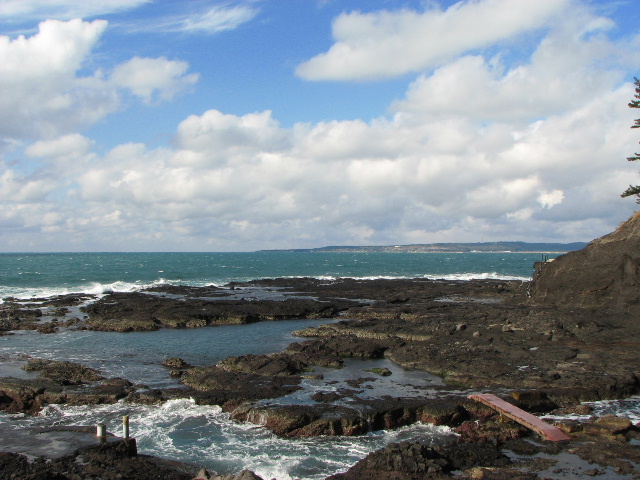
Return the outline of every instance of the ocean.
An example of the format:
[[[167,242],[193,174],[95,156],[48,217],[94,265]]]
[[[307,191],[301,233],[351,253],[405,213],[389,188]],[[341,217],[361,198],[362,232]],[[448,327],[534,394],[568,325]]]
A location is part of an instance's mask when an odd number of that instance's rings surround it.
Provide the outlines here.
[[[438,278],[463,280],[483,278],[529,280],[533,273],[533,264],[543,257],[538,253],[347,253],[267,251],[263,252],[235,253],[22,253],[0,254],[0,298],[11,296],[21,298],[37,297],[79,292],[100,293],[107,291],[131,291],[164,283],[200,286],[213,284],[223,285],[229,282],[278,277],[305,277],[328,278],[342,277],[361,278]]]
[[[112,253],[0,254],[0,298],[13,297],[24,299],[82,292],[99,294],[109,291],[132,291],[159,284],[207,285],[274,277],[363,278],[502,279],[529,280],[533,273],[533,263],[542,259],[540,254],[508,253],[339,253],[317,252],[256,252],[252,253]],[[445,427],[417,424],[394,431],[376,431],[360,437],[291,439],[277,437],[262,427],[234,422],[218,407],[196,405],[191,399],[182,399],[154,406],[120,403],[113,405],[72,407],[61,405],[48,405],[39,416],[16,420],[14,415],[0,414],[0,423],[9,428],[31,426],[107,424],[107,430],[119,435],[123,414],[131,417],[131,434],[137,439],[140,452],[203,466],[220,474],[235,473],[248,467],[264,478],[315,480],[343,471],[371,452],[391,442],[418,439],[439,442],[454,435]],[[65,330],[48,336],[27,330],[0,337],[0,375],[27,378],[36,375],[19,368],[24,364],[23,353],[34,357],[74,361],[99,369],[105,376],[120,377],[154,388],[178,386],[178,380],[172,378],[161,364],[167,357],[179,357],[196,366],[211,365],[230,355],[263,354],[280,351],[296,339],[291,332],[330,321],[326,319],[272,322],[198,329],[124,333]],[[363,389],[368,395],[375,396],[407,388],[409,384],[421,387],[414,394],[430,395],[429,385],[440,385],[440,380],[423,372],[404,370],[385,359],[372,361],[350,360],[346,369],[321,371],[327,381],[305,380],[304,391],[278,401],[304,402],[310,391],[339,389],[347,380],[364,376],[364,371],[373,367],[388,367],[394,374],[372,382]]]

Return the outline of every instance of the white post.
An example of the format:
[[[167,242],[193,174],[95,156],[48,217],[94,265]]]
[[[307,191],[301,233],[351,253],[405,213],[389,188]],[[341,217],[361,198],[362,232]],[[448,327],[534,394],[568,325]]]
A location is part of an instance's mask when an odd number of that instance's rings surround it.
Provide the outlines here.
[[[96,425],[96,435],[99,439],[100,441],[104,441],[106,438],[106,428],[105,424],[101,423]]]
[[[129,416],[123,416],[123,438],[128,439],[129,437]]]

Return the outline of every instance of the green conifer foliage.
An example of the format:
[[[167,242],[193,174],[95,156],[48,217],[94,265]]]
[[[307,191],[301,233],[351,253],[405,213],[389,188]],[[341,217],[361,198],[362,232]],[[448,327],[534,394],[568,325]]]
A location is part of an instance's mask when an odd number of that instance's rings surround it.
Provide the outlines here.
[[[635,202],[640,204],[640,185],[630,185],[621,195],[621,197],[626,197],[633,196],[637,197]],[[634,77],[634,82],[636,86],[635,91],[634,100],[628,104],[630,108],[640,108],[640,79]],[[640,160],[640,154],[635,152],[634,156],[628,157],[627,158],[628,161],[633,161]],[[630,128],[640,128],[640,119],[636,119],[634,123]]]

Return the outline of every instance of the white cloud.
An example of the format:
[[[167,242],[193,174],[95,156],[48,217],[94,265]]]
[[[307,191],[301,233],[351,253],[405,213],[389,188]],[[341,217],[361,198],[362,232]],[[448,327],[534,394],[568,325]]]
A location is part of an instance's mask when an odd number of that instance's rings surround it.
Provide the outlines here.
[[[231,30],[235,29],[241,25],[251,20],[257,15],[258,11],[254,8],[247,6],[238,6],[230,7],[214,6],[203,13],[187,17],[179,22],[180,30],[190,33],[214,33]]]
[[[101,0],[0,0],[0,18],[10,21],[27,20],[39,20],[45,18],[67,20],[77,18],[93,17],[118,12],[135,8],[153,0],[111,0],[107,1]]]
[[[51,180],[43,177],[34,176],[33,178],[26,178],[13,170],[7,168],[0,177],[0,200],[4,205],[15,204],[38,204],[45,201],[47,195],[59,187],[59,183],[55,179]],[[30,214],[31,208],[22,213],[27,213],[26,218],[30,220],[34,217]]]
[[[131,31],[146,32],[178,33],[193,34],[206,34],[210,35],[237,29],[242,25],[254,19],[260,11],[256,8],[248,5],[218,5],[205,10],[184,14],[150,18],[141,23],[127,25],[127,29]]]
[[[94,144],[93,141],[79,134],[70,134],[48,141],[39,141],[31,145],[25,150],[25,154],[30,157],[55,158],[63,158],[76,159],[88,153]]]
[[[622,186],[615,182],[630,172],[622,158],[634,134],[623,119],[615,121],[613,117],[625,117],[629,84],[576,110],[567,110],[522,132],[519,126],[506,135],[501,133],[507,126],[499,124],[497,137],[490,127],[463,138],[464,142],[431,142],[433,133],[461,138],[459,133],[471,124],[455,123],[437,129],[438,121],[399,115],[393,121],[343,122],[283,129],[272,119],[269,111],[240,117],[213,111],[187,118],[179,127],[174,149],[147,150],[142,144],[124,145],[111,152],[77,181],[83,199],[106,213],[116,211],[127,212],[126,226],[151,234],[161,225],[163,241],[179,237],[184,242],[211,242],[219,249],[231,240],[236,248],[286,247],[343,243],[409,243],[417,241],[477,241],[480,234],[492,239],[586,240],[605,224],[612,228],[622,218],[610,215],[613,208],[620,216],[623,203],[617,197]],[[372,151],[379,145],[384,154],[369,157],[353,156],[366,139],[372,139]],[[599,135],[583,138],[586,128],[601,131]],[[198,161],[182,161],[196,154]],[[330,143],[335,137],[342,150]],[[584,207],[597,199],[599,206]],[[392,142],[400,132],[400,141]]]
[[[306,80],[341,80],[387,78],[436,66],[466,51],[486,47],[532,30],[548,26],[550,21],[573,14],[567,10],[572,0],[484,0],[458,2],[445,11],[435,8],[419,12],[411,10],[385,11],[364,14],[357,12],[341,14],[333,23],[333,35],[336,42],[329,50],[299,65],[296,73]]]
[[[106,92],[95,86],[101,80],[94,78],[78,79],[76,73],[108,25],[104,21],[84,22],[77,20],[66,22],[50,20],[39,24],[39,33],[29,38],[22,36],[12,40],[5,36],[0,36],[0,90],[4,93],[0,97],[0,138],[33,138],[53,136],[61,132],[68,132],[95,121],[114,109],[115,100],[112,92]],[[91,109],[83,108],[87,104],[91,105]]]
[[[222,113],[216,110],[209,110],[201,116],[192,115],[179,124],[175,142],[183,151],[175,157],[175,163],[216,163],[234,159],[239,156],[247,160],[260,153],[277,151],[286,148],[289,141],[289,136],[287,132],[281,129],[277,121],[272,118],[270,111],[248,114],[241,117]]]
[[[19,36],[14,39],[0,35],[0,91],[4,92],[0,97],[0,138],[6,144],[24,139],[50,139],[90,126],[121,107],[121,91],[128,90],[140,97],[146,102],[168,100],[197,81],[198,75],[187,73],[188,66],[185,62],[168,60],[163,57],[154,59],[136,57],[116,67],[111,77],[106,76],[101,69],[83,77],[79,73],[107,27],[107,22],[100,20],[86,22],[77,19],[66,22],[49,20],[39,23],[39,32],[31,37]]]
[[[621,65],[628,61],[628,49],[622,45],[615,45],[599,34],[611,27],[610,22],[589,16],[586,12],[576,11],[573,17],[551,31],[541,42],[528,63],[524,61],[508,69],[499,57],[488,60],[479,55],[467,55],[436,70],[429,76],[422,74],[410,87],[405,100],[394,104],[393,108],[405,112],[420,112],[434,115],[451,114],[480,119],[506,121],[521,120],[528,121],[572,108],[579,108],[584,98],[606,93],[612,83],[618,82],[623,76]],[[611,68],[594,68],[593,62],[609,63]]]
[[[151,103],[156,96],[165,101],[170,100],[178,93],[195,84],[199,78],[199,74],[186,74],[189,67],[188,63],[181,61],[172,61],[164,57],[156,58],[145,58],[135,57],[130,60],[116,67],[111,76],[111,82],[116,86],[129,89],[133,94],[142,98],[145,103]]]
[[[544,207],[549,209],[556,205],[560,204],[564,199],[564,192],[561,190],[554,190],[551,192],[545,192],[541,193],[538,197],[538,202]]]

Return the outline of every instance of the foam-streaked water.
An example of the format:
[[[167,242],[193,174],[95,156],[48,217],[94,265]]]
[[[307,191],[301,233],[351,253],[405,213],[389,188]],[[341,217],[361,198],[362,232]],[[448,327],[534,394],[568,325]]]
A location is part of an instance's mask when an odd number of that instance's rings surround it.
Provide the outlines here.
[[[593,416],[600,417],[606,415],[615,415],[628,418],[636,425],[640,423],[640,396],[636,395],[628,398],[615,400],[606,400],[591,402],[585,402],[583,403],[592,407],[592,411],[587,414],[548,415],[544,417],[551,420],[562,419],[573,419],[583,421],[587,420]]]
[[[275,478],[279,480],[300,479],[320,479],[345,470],[369,453],[389,443],[420,437],[434,442],[453,437],[448,428],[418,424],[391,432],[378,431],[359,437],[288,439],[277,437],[264,428],[232,421],[219,407],[199,406],[189,399],[169,401],[159,406],[149,406],[124,404],[74,407],[62,406],[48,406],[39,417],[11,423],[6,416],[0,416],[0,421],[21,429],[27,423],[34,426],[63,425],[90,425],[105,422],[108,431],[119,434],[123,415],[130,416],[131,434],[136,437],[140,453],[149,453],[206,467],[215,472],[238,472],[244,468],[251,469],[265,479]]]
[[[512,279],[529,280],[533,273],[533,263],[541,259],[541,254],[511,253],[338,253],[316,252],[254,252],[250,253],[114,253],[0,254],[0,298],[11,296],[23,298],[82,292],[99,294],[107,290],[130,291],[162,283],[202,286],[210,284],[223,285],[229,282],[278,277],[303,277],[330,278],[341,277],[364,278],[438,278],[466,280],[475,278]]]

